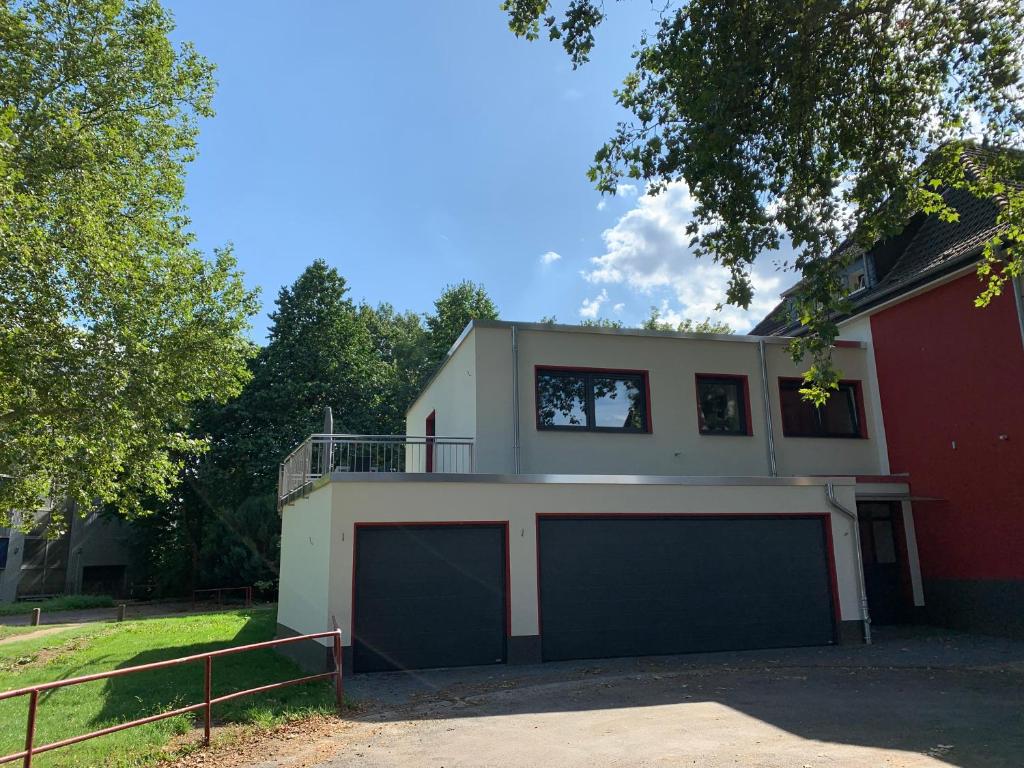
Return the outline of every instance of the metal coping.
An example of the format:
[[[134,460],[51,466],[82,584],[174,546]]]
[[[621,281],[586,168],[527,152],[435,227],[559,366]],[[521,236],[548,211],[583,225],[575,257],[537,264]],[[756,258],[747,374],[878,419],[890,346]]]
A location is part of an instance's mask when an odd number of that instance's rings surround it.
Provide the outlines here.
[[[591,485],[663,485],[696,486],[824,486],[828,484],[847,486],[856,486],[856,478],[852,476],[825,477],[791,476],[778,477],[764,476],[693,476],[649,475],[544,474],[426,473],[332,472],[329,480],[333,482],[418,483],[540,484]]]

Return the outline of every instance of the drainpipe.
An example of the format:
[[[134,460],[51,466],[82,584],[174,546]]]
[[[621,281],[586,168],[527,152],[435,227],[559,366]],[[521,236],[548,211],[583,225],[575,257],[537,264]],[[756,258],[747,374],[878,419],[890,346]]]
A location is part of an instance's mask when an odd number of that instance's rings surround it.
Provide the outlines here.
[[[514,474],[520,474],[520,414],[519,391],[519,362],[517,332],[517,327],[512,324],[511,329],[512,375],[512,381],[513,395],[512,399],[513,421],[513,456]]]
[[[872,644],[869,609],[867,598],[859,532],[859,523],[857,513],[844,506],[835,495],[833,483],[827,482],[825,489],[826,499],[830,505],[851,520],[854,532],[855,551],[855,558],[857,566],[861,609],[865,644]]]
[[[1022,339],[1022,343],[1024,343],[1024,280],[1020,277],[1013,278],[1012,286],[1014,290],[1015,299]]]
[[[765,347],[765,341],[761,339],[758,344],[765,424],[767,439],[770,475],[774,477],[778,475],[777,468],[772,419],[771,401],[768,382]]]

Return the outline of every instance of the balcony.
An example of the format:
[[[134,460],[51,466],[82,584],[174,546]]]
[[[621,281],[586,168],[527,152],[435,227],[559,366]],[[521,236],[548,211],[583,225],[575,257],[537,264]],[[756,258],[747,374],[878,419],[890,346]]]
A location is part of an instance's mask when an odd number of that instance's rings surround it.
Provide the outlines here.
[[[278,501],[279,510],[292,499],[303,492],[318,479],[336,472],[445,473],[470,473],[474,471],[473,438],[395,435],[314,434],[296,447],[282,462],[279,468]]]

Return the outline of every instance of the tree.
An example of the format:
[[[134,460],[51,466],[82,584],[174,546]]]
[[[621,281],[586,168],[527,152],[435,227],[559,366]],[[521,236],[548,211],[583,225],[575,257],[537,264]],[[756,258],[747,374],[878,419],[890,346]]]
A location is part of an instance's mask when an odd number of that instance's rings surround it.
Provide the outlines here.
[[[432,368],[440,364],[450,348],[470,321],[476,319],[498,319],[498,310],[483,286],[467,280],[457,284],[447,286],[441,295],[435,302],[435,312],[426,317],[428,337],[429,363]]]
[[[706,318],[702,321],[697,322],[687,317],[674,325],[661,319],[661,312],[657,307],[652,306],[648,317],[640,327],[646,330],[667,331],[685,333],[712,334],[730,334],[734,333],[733,329],[726,323]]]
[[[614,98],[633,115],[596,154],[589,175],[600,191],[611,193],[623,175],[646,180],[653,194],[674,183],[686,183],[696,204],[690,229],[696,254],[714,259],[731,271],[726,301],[746,309],[752,299],[751,267],[758,256],[788,242],[795,251],[791,266],[802,276],[794,305],[808,333],[791,344],[795,359],[813,358],[803,393],[820,404],[840,377],[830,361],[839,317],[849,308],[841,275],[857,248],[838,249],[844,241],[863,248],[901,229],[912,213],[922,211],[953,221],[957,214],[941,197],[942,190],[960,188],[984,198],[1001,197],[999,219],[1004,231],[987,242],[978,270],[981,285],[976,304],[983,307],[1024,269],[1019,243],[1024,232],[1024,186],[1012,182],[1024,178],[1024,154],[1012,151],[993,152],[970,174],[961,161],[965,139],[974,125],[994,147],[1021,148],[1024,117],[1020,40],[1024,37],[1024,7],[1016,0],[778,0],[668,0],[652,34],[640,37],[633,68]],[[545,28],[550,39],[560,39],[575,68],[587,62],[604,15],[600,0],[570,0],[563,13],[551,12],[549,0],[504,0],[514,34],[533,39]]]
[[[176,47],[170,42],[171,19],[155,0],[7,0],[0,5],[0,474],[0,525],[7,525],[10,509],[35,509],[46,496],[68,498],[86,509],[101,501],[129,516],[141,513],[144,498],[168,495],[184,458],[204,447],[185,432],[193,403],[237,395],[247,378],[248,317],[257,310],[255,293],[246,290],[230,249],[217,251],[209,261],[195,248],[182,207],[185,167],[194,154],[198,117],[211,116],[212,66],[187,43]]]
[[[377,434],[402,434],[406,431],[405,412],[420,390],[423,380],[431,371],[428,356],[427,334],[421,316],[413,312],[397,312],[392,305],[385,303],[373,308],[363,304],[359,310],[367,326],[376,354],[384,368],[381,401],[375,416],[373,432]]]

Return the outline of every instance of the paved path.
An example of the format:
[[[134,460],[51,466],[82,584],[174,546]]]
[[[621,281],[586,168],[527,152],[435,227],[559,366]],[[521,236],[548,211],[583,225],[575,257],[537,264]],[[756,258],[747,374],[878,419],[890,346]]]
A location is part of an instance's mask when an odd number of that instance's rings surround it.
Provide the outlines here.
[[[707,766],[903,768],[1020,768],[1024,760],[1024,643],[933,631],[882,632],[874,647],[819,648],[438,671],[414,674],[356,675],[348,681],[348,695],[364,705],[364,713],[327,736],[272,748],[266,760],[245,763],[262,768],[317,765],[326,768],[453,768],[461,766],[597,768],[603,766]]]

